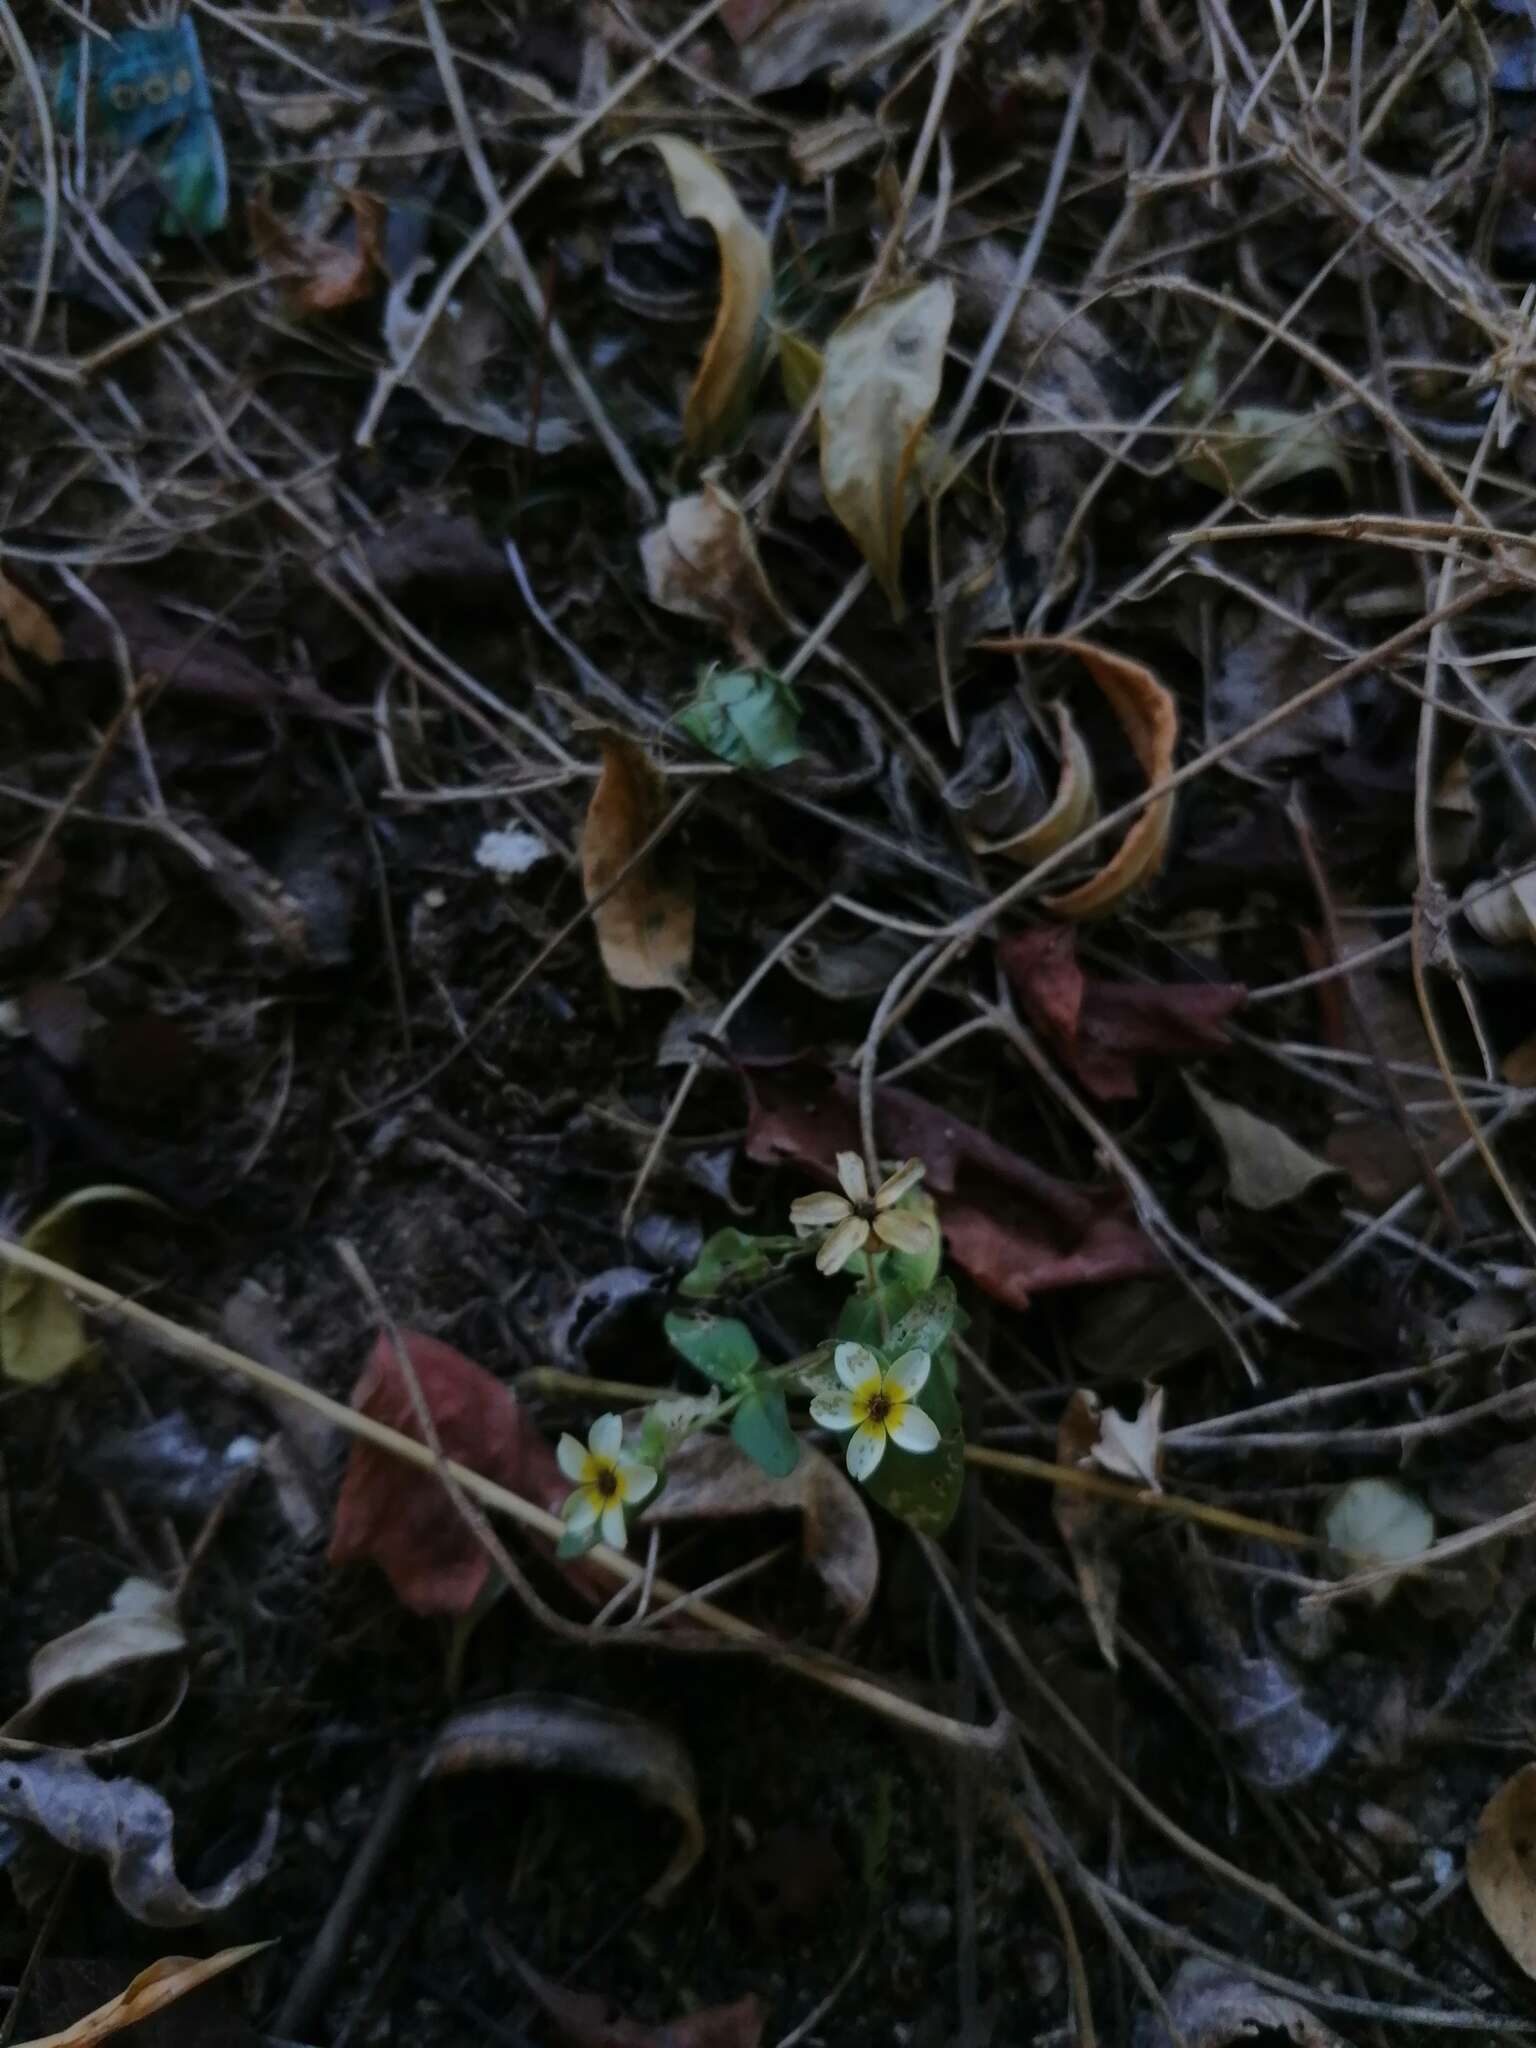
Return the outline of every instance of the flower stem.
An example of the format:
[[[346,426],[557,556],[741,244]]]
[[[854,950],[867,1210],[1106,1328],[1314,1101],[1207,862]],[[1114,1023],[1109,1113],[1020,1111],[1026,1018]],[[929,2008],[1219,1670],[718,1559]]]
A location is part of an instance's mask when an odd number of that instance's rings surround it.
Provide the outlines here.
[[[1179,1495],[1151,1491],[1079,1468],[1056,1464],[1021,1454],[975,1445],[965,1445],[964,1455],[967,1463],[1039,1480],[1132,1508],[1198,1521],[1214,1528],[1296,1549],[1314,1549],[1322,1546],[1325,1539]]]

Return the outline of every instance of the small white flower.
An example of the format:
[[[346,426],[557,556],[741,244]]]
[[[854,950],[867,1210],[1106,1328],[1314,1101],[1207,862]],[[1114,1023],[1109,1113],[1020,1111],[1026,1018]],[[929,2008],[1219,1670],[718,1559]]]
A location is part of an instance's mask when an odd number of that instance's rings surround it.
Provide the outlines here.
[[[816,1395],[809,1408],[814,1419],[830,1429],[853,1431],[846,1452],[847,1469],[856,1480],[867,1480],[881,1463],[888,1439],[911,1453],[931,1453],[941,1441],[938,1426],[915,1402],[932,1369],[928,1352],[918,1349],[908,1351],[884,1369],[873,1352],[858,1343],[845,1342],[837,1346],[834,1363],[841,1390]]]
[[[563,1434],[557,1447],[557,1460],[562,1473],[574,1484],[561,1512],[573,1532],[582,1533],[600,1521],[603,1540],[616,1550],[626,1548],[625,1510],[643,1501],[658,1484],[655,1470],[627,1454],[623,1447],[621,1418],[610,1412],[596,1419],[590,1428],[587,1447],[569,1433]]]
[[[872,1234],[886,1247],[914,1255],[928,1250],[932,1242],[932,1225],[925,1219],[896,1207],[925,1174],[922,1160],[911,1158],[884,1179],[871,1198],[863,1160],[852,1151],[837,1154],[836,1171],[843,1194],[825,1192],[798,1198],[791,1204],[790,1221],[798,1237],[827,1232],[816,1256],[817,1269],[827,1276],[838,1272],[868,1244]]]

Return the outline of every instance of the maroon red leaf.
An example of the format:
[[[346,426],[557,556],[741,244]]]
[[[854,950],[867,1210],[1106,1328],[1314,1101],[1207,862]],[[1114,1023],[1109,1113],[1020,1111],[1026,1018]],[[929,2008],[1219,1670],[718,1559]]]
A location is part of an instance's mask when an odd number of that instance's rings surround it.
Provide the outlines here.
[[[1101,1100],[1131,1099],[1138,1093],[1137,1057],[1188,1057],[1223,1049],[1230,1043],[1222,1023],[1247,1000],[1247,988],[1238,984],[1167,984],[1115,981],[1085,973],[1076,960],[1076,932],[1066,927],[1042,927],[1001,940],[997,954],[1028,1022],[1048,1042],[1089,1093]]]
[[[1119,1190],[1086,1189],[1064,1181],[922,1098],[899,1087],[877,1089],[876,1126],[883,1155],[923,1157],[950,1255],[986,1291],[1012,1307],[1024,1307],[1034,1294],[1063,1287],[1098,1283],[1164,1270],[1163,1256],[1134,1220]],[[860,1150],[856,1083],[811,1061],[744,1062],[741,1069],[749,1096],[748,1155],[763,1163],[793,1163],[830,1182],[839,1150]]]
[[[472,1607],[488,1576],[491,1563],[438,1477],[362,1440],[354,1440],[335,1515],[328,1560],[334,1565],[370,1560],[384,1571],[401,1603],[416,1613],[462,1615]],[[400,1332],[446,1456],[554,1512],[569,1491],[548,1445],[505,1385],[452,1347],[420,1332]],[[425,1441],[407,1382],[388,1334],[380,1334],[352,1396],[352,1407],[419,1442]]]

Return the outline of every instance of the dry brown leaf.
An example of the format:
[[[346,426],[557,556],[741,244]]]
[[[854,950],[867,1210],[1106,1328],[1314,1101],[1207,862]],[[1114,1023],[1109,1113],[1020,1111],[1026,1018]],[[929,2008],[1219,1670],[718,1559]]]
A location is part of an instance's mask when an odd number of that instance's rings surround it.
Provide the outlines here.
[[[616,733],[603,737],[603,767],[587,813],[580,848],[583,884],[606,970],[617,986],[634,989],[682,988],[691,961],[694,931],[694,901],[691,876],[662,876],[655,849],[636,862],[607,896],[603,896],[662,819],[667,807],[664,780],[637,743]]]
[[[1101,1654],[1112,1669],[1119,1668],[1115,1632],[1121,1576],[1115,1541],[1115,1506],[1060,1483],[1053,1489],[1053,1516],[1073,1565],[1084,1609]],[[1099,1442],[1101,1407],[1096,1395],[1080,1388],[1068,1403],[1058,1429],[1057,1462],[1065,1466],[1083,1466],[1092,1462]]]
[[[1083,663],[1111,705],[1150,784],[1158,784],[1172,772],[1178,735],[1178,715],[1173,697],[1148,668],[1112,651],[1073,638],[1022,637],[984,640],[977,645],[998,652],[1059,651],[1070,653]],[[1058,916],[1073,920],[1107,916],[1123,899],[1158,872],[1166,853],[1174,815],[1174,792],[1168,791],[1154,800],[1137,816],[1113,857],[1091,878],[1066,893],[1042,898],[1043,906]]]
[[[43,608],[0,572],[0,680],[21,685],[23,678],[10,650],[12,646],[51,666],[57,664],[64,652],[63,639]]]
[[[1483,1809],[1467,1854],[1466,1875],[1471,1893],[1492,1931],[1525,1974],[1536,1979],[1536,1764],[1527,1764],[1506,1781]]]
[[[166,1957],[137,1974],[123,1992],[61,2032],[17,2044],[15,2048],[89,2048],[113,2034],[146,2019],[272,1944],[265,1941],[227,1948],[208,1958]]]
[[[988,842],[968,832],[969,844],[977,854],[1004,856],[1028,867],[1037,863],[1098,818],[1100,809],[1092,762],[1084,742],[1063,700],[1055,701],[1061,755],[1059,776],[1055,795],[1046,814],[1023,831],[1003,841]]]
[[[1174,2039],[1185,2048],[1241,2048],[1258,2040],[1294,2048],[1350,2048],[1347,2042],[1298,2002],[1261,1986],[1221,1965],[1196,1956],[1183,1962],[1166,1991],[1167,2014],[1177,2032],[1173,2037],[1160,2019],[1150,2022],[1147,2048],[1174,2048]]]
[[[720,253],[721,283],[719,310],[685,406],[684,429],[688,447],[697,453],[721,444],[735,428],[750,392],[761,315],[771,284],[771,265],[767,239],[746,216],[731,185],[709,157],[679,136],[663,135],[650,138],[666,164],[677,205],[686,218],[705,222],[715,233]]]
[[[187,1639],[176,1612],[176,1595],[151,1581],[131,1576],[119,1585],[108,1608],[40,1647],[29,1664],[27,1701],[0,1726],[0,1751],[15,1752],[19,1742],[30,1749],[35,1725],[59,1695],[105,1680],[116,1679],[147,1664],[187,1654]],[[142,1741],[150,1729],[136,1724],[130,1733],[82,1746],[77,1732],[69,1747],[93,1755],[112,1754]],[[171,1711],[179,1704],[185,1687],[174,1691]],[[158,1729],[166,1716],[152,1725]]]
[[[755,656],[751,635],[779,630],[784,622],[761,565],[747,521],[737,501],[715,483],[706,483],[701,491],[670,503],[663,523],[642,536],[640,551],[652,602],[669,611],[721,626],[730,636],[740,658],[750,662]]]
[[[1465,909],[1468,921],[1480,937],[1492,944],[1506,946],[1536,942],[1536,873],[1527,871],[1496,883],[1477,894],[1468,893]]]
[[[804,1444],[793,1472],[783,1479],[771,1476],[726,1437],[695,1435],[687,1438],[668,1461],[666,1486],[646,1515],[646,1523],[714,1519],[770,1512],[797,1512],[803,1519],[803,1553],[851,1625],[862,1622],[878,1586],[879,1554],[873,1523],[863,1498],[841,1467]]]
[[[349,188],[344,195],[355,222],[355,241],[350,245],[306,236],[281,221],[260,198],[248,201],[248,223],[255,251],[263,266],[279,275],[283,300],[288,311],[298,317],[335,312],[374,295],[383,279],[382,237],[387,211],[382,201],[368,193]]]
[[[846,318],[831,334],[825,352],[820,411],[820,444],[823,487],[829,507],[855,541],[900,618],[903,612],[900,579],[901,540],[908,509],[908,485],[918,449],[939,395],[946,346],[954,311],[954,289],[945,279],[875,299]]]

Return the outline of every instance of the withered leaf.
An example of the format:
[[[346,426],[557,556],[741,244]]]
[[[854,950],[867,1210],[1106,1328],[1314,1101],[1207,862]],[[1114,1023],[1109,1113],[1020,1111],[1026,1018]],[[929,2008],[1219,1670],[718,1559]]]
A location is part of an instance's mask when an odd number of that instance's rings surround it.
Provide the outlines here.
[[[616,985],[631,989],[682,988],[691,962],[694,932],[694,899],[691,875],[676,869],[664,876],[656,848],[636,861],[635,856],[666,813],[666,792],[663,778],[637,743],[621,735],[608,733],[602,740],[603,766],[584,823],[580,849],[583,883],[605,968]]]
[[[822,480],[828,505],[858,546],[900,618],[904,608],[900,585],[901,541],[909,507],[908,486],[918,449],[939,395],[946,345],[954,310],[954,289],[946,279],[879,297],[853,313],[836,328],[826,344],[820,404]]]
[[[208,1958],[164,1957],[136,1975],[124,1991],[62,2031],[17,2044],[17,2048],[90,2048],[117,2032],[152,2017],[182,1997],[271,1945],[268,1941],[227,1948]]]
[[[350,244],[307,237],[279,219],[263,200],[254,197],[248,202],[247,216],[254,249],[263,266],[280,277],[283,301],[288,311],[298,317],[335,312],[373,296],[384,279],[382,240],[387,211],[381,199],[351,188],[344,195],[354,220],[354,239]]]
[[[720,300],[716,320],[686,402],[683,428],[689,449],[699,454],[718,446],[737,429],[748,402],[759,351],[759,324],[771,283],[771,265],[766,237],[746,216],[732,186],[711,158],[678,135],[662,135],[649,138],[666,165],[678,208],[686,218],[704,222],[714,231],[719,247],[721,275]]]
[[[1536,1980],[1536,1765],[1527,1763],[1503,1784],[1482,1811],[1467,1855],[1466,1872],[1469,1889],[1490,1928],[1522,1971]]]
[[[663,522],[642,536],[640,551],[652,603],[672,612],[720,626],[729,635],[744,660],[751,657],[755,637],[782,631],[784,621],[769,586],[740,504],[718,485],[708,481],[700,491],[670,503]]]
[[[606,1997],[556,1985],[513,1954],[512,1959],[525,1985],[571,2048],[760,2048],[765,2015],[760,2000],[750,1994],[731,2004],[699,2010],[653,2026],[636,2020],[617,2010]]]

